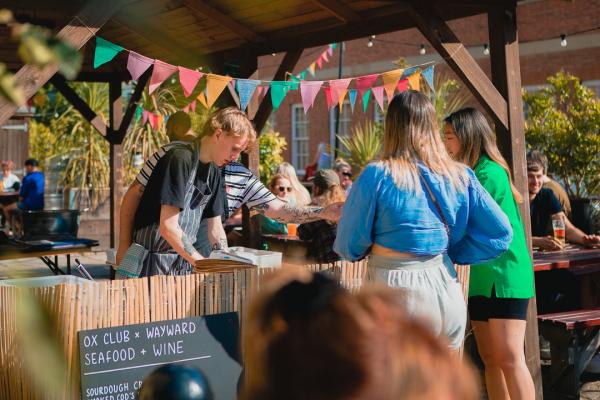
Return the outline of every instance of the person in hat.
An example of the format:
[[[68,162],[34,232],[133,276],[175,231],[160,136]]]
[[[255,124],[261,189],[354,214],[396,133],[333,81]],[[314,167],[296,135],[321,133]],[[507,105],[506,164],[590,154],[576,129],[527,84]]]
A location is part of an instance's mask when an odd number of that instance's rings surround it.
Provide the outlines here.
[[[340,256],[333,250],[333,245],[335,241],[337,232],[337,223],[325,220],[317,220],[317,221],[301,224],[298,228],[298,235],[301,239],[310,243],[307,253],[307,258],[318,263],[329,263],[339,260]],[[325,207],[345,201],[345,194],[340,182],[338,175],[333,169],[323,169],[316,172],[313,181],[313,194],[314,198],[313,203],[321,207]]]

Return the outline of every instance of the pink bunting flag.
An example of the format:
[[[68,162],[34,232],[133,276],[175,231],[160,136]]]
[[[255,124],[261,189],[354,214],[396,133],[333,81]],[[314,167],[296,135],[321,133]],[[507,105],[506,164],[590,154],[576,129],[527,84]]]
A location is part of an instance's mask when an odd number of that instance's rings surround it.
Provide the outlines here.
[[[156,114],[148,112],[148,119],[151,126],[153,130],[156,130],[158,122],[158,117]]]
[[[353,78],[347,78],[343,79],[329,80],[329,85],[331,89],[331,97],[333,103],[342,105],[347,92],[348,87],[352,79]]]
[[[326,97],[328,111],[329,110],[331,109],[331,91],[330,87],[325,87],[324,89]]]
[[[323,60],[322,55],[316,60],[316,64],[318,65],[319,69],[322,69],[322,64]]]
[[[403,79],[398,82],[397,88],[399,92],[402,92],[407,90],[408,88],[408,83],[409,85],[408,79]]]
[[[396,87],[396,85],[401,76],[405,69],[395,69],[397,70],[388,71],[381,74],[384,86],[385,91],[387,95],[388,102],[392,100]]]
[[[370,89],[373,84],[377,79],[379,75],[377,74],[369,74],[371,75],[367,75],[356,78],[356,87],[358,91],[360,96],[362,97],[367,90]]]
[[[189,113],[190,105],[185,106],[182,110],[186,113]]]
[[[193,100],[191,104],[190,102],[190,106],[191,110],[195,112],[196,108],[196,100]]]
[[[185,96],[188,97],[191,95],[196,86],[198,82],[204,74],[203,73],[179,66],[178,68],[179,72],[179,79]]]
[[[322,81],[300,81],[300,89],[302,100],[303,105],[305,113],[306,114],[309,108],[313,106],[315,99],[323,83]]]
[[[328,51],[324,51],[321,55],[322,58],[327,62],[329,62],[329,58],[327,52]]]
[[[259,85],[260,86],[257,86],[256,90],[255,94],[256,92],[257,99],[260,99],[261,95],[262,97],[264,87]]]
[[[145,110],[143,110],[142,113],[142,118],[143,124],[147,124],[146,123],[148,119],[148,112]]]
[[[383,86],[372,87],[372,91],[377,103],[382,111],[384,110],[384,96],[383,92],[384,90]]]
[[[170,76],[177,71],[177,67],[159,60],[155,60],[154,67],[150,80],[149,89],[149,94],[151,94]]]
[[[154,60],[139,54],[133,51],[130,51],[127,63],[127,68],[131,75],[133,80],[138,80],[141,75],[154,63]]]
[[[329,45],[327,49],[327,52],[329,56],[332,56],[333,54],[333,49],[331,45]]]

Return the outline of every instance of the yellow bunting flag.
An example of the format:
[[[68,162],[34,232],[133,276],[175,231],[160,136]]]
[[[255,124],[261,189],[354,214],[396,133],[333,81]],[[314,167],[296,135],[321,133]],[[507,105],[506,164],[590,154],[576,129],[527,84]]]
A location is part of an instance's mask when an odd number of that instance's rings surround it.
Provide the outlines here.
[[[223,76],[214,74],[207,74],[206,87],[206,104],[209,109],[214,103],[226,87],[229,82],[232,78],[227,76]]]
[[[420,91],[420,83],[421,71],[419,71],[409,76],[408,79],[410,86],[412,90]]]
[[[389,71],[381,74],[384,89],[387,95],[388,101],[389,102],[391,101],[394,95],[398,81],[402,75],[405,69],[394,69],[396,70]]]

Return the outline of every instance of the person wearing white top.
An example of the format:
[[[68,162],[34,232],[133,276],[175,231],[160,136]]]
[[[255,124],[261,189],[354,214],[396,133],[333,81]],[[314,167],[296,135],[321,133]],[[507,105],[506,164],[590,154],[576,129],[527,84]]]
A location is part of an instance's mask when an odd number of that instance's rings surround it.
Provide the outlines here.
[[[20,180],[16,175],[12,173],[13,162],[9,160],[4,160],[1,164],[2,171],[0,175],[0,180],[1,184],[0,191],[6,193],[19,191],[20,185]],[[9,221],[9,209],[15,207],[8,207],[15,203],[16,203],[17,197],[2,197],[0,200],[0,216],[4,220],[1,222]]]

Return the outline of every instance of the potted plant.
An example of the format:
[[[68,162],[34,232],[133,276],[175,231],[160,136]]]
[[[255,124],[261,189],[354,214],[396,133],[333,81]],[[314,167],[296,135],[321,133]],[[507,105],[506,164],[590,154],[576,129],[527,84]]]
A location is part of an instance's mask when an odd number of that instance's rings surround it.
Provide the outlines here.
[[[582,85],[577,77],[563,72],[547,78],[548,85],[540,91],[533,93],[524,92],[523,98],[527,108],[527,117],[525,132],[528,148],[540,150],[548,157],[549,171],[555,179],[561,181],[571,200],[573,223],[586,232],[590,233],[595,232],[592,201],[599,196],[600,183],[600,104],[593,91]]]

